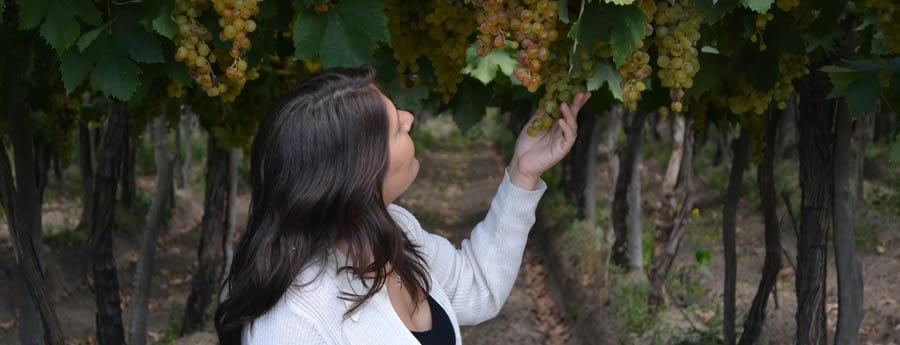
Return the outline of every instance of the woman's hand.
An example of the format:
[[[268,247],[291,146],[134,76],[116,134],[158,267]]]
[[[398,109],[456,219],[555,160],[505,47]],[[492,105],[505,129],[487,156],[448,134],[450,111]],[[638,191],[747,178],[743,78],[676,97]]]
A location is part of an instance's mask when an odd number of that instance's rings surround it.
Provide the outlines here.
[[[541,175],[565,157],[573,146],[577,135],[577,116],[579,111],[590,97],[590,93],[580,92],[574,97],[571,106],[565,103],[560,104],[561,116],[549,130],[541,131],[534,137],[527,135],[527,130],[536,117],[532,117],[522,130],[518,137],[513,157],[509,167],[509,174],[512,183],[518,187],[529,190],[534,190]]]

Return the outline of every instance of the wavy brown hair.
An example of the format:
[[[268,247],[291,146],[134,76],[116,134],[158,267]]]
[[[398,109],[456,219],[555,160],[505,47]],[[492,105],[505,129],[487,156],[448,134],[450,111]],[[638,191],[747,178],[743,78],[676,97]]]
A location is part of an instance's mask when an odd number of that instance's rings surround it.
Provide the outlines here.
[[[383,199],[383,184],[388,163],[388,116],[371,68],[356,69],[332,69],[305,80],[283,97],[263,123],[253,141],[250,156],[251,203],[247,227],[236,249],[232,265],[222,290],[227,295],[215,312],[215,326],[221,345],[240,344],[243,327],[275,306],[301,271],[317,259],[329,255],[339,241],[347,242],[351,266],[343,267],[359,279],[373,279],[366,294],[338,296],[355,302],[344,315],[345,319],[382,288],[389,273],[385,267],[389,263],[411,292],[415,301],[430,293],[430,282],[422,254],[389,215]]]

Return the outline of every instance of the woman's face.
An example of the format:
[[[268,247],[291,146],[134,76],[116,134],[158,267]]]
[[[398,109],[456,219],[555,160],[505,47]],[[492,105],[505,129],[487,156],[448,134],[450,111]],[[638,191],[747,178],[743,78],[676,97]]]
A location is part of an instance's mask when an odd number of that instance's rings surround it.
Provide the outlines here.
[[[417,175],[419,168],[419,163],[414,154],[414,145],[409,133],[415,120],[412,113],[402,110],[398,110],[392,101],[386,95],[380,94],[385,105],[389,123],[388,134],[389,162],[383,187],[383,197],[386,205],[391,203],[408,188]]]

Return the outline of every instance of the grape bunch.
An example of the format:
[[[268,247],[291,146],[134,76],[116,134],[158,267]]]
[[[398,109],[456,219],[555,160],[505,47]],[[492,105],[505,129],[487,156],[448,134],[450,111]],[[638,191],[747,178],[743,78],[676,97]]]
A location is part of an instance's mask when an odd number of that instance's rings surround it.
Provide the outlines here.
[[[546,81],[545,92],[539,102],[535,113],[536,119],[531,124],[527,131],[530,136],[535,136],[539,132],[552,127],[554,121],[561,116],[560,106],[561,102],[571,102],[575,94],[586,90],[585,81],[594,74],[596,66],[589,51],[585,49],[579,49],[580,64],[570,69],[567,52],[571,51],[570,46],[557,42],[553,47],[557,57],[550,60],[542,71],[543,77]]]
[[[406,87],[414,87],[418,81],[417,74],[420,68],[417,61],[421,57],[426,57],[434,68],[437,79],[436,91],[441,94],[445,104],[456,93],[458,84],[462,82],[464,76],[459,72],[467,65],[465,52],[469,43],[468,38],[475,30],[476,22],[462,2],[451,3],[445,0],[434,0],[415,2],[396,0],[387,0],[385,4],[389,22],[388,26],[392,37],[393,54],[399,63],[397,69],[406,82]],[[421,13],[428,13],[424,17]]]
[[[757,17],[755,21],[755,32],[751,34],[750,39],[751,43],[759,43],[758,48],[760,52],[765,51],[767,47],[763,39],[766,27],[767,27],[768,23],[774,19],[774,15],[771,13],[766,13],[762,14],[757,14]]]
[[[485,56],[494,48],[502,48],[508,45],[513,49],[517,49],[516,58],[518,63],[513,74],[530,92],[536,92],[544,81],[542,68],[550,59],[550,45],[560,39],[560,32],[557,27],[559,4],[558,0],[476,0],[472,1],[479,10],[476,16],[479,33],[476,43],[476,48],[479,55]]]
[[[772,96],[779,110],[784,110],[786,107],[786,102],[795,91],[793,81],[807,75],[809,71],[808,67],[809,61],[808,55],[796,56],[788,54],[780,54],[778,63],[779,69],[778,79],[772,91]]]
[[[680,112],[684,109],[682,101],[685,89],[690,89],[693,85],[693,77],[700,68],[696,44],[700,37],[699,28],[703,18],[702,13],[696,10],[691,0],[681,0],[670,6],[668,2],[658,2],[656,15],[654,16],[655,30],[655,41],[659,54],[657,59],[658,75],[662,86],[670,89],[672,111]]]
[[[214,9],[220,16],[218,23],[222,29],[219,34],[219,39],[223,41],[232,41],[232,47],[229,52],[229,56],[233,59],[233,63],[226,71],[226,76],[230,79],[238,83],[242,81],[246,82],[245,75],[247,64],[242,60],[241,53],[241,49],[250,49],[251,43],[247,35],[256,30],[257,24],[251,17],[259,13],[258,0],[244,0],[240,1],[230,0],[212,0]]]
[[[175,56],[176,61],[183,62],[188,68],[190,75],[195,82],[212,97],[218,95],[220,91],[211,64],[216,62],[217,57],[212,53],[211,48],[208,44],[212,38],[212,34],[201,24],[195,20],[210,6],[209,2],[205,0],[177,0],[175,8],[174,17],[179,29],[174,40],[177,48]]]
[[[881,24],[884,37],[884,44],[888,51],[895,54],[900,53],[900,13],[896,0],[866,0],[865,4],[870,8],[877,10],[879,23]]]
[[[650,38],[637,42],[636,49],[632,54],[627,57],[625,63],[619,67],[618,72],[622,80],[620,84],[623,91],[623,104],[629,109],[633,111],[637,109],[637,102],[641,97],[641,93],[646,89],[645,78],[650,77],[653,71],[652,67],[649,65],[650,57],[646,50],[650,42]],[[648,17],[648,23],[645,28],[645,37],[650,37],[653,32],[652,22],[657,9],[654,0],[642,0],[638,4]]]

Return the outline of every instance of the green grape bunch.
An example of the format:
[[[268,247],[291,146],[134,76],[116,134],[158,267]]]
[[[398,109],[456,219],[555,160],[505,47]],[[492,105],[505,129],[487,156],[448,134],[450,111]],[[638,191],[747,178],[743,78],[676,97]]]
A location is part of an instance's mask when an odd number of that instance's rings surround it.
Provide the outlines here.
[[[651,41],[650,38],[637,42],[636,49],[631,55],[627,56],[624,64],[618,68],[618,72],[622,80],[620,84],[623,91],[623,104],[632,111],[637,110],[637,102],[641,97],[641,93],[647,89],[645,79],[652,75],[653,70],[649,63],[650,59],[647,49]],[[642,0],[638,4],[648,17],[648,23],[645,28],[645,37],[651,37],[653,30],[652,21],[657,10],[655,0]]]
[[[464,79],[460,71],[466,67],[466,50],[469,44],[469,37],[476,29],[476,23],[467,6],[461,2],[451,3],[445,0],[434,0],[415,2],[396,0],[386,0],[386,10],[389,20],[388,28],[392,37],[393,54],[399,63],[397,69],[407,82],[406,87],[415,87],[418,82],[417,73],[421,70],[417,60],[423,56],[430,61],[435,71],[437,81],[436,92],[442,95],[443,102],[447,103],[456,92],[459,84]],[[425,17],[421,13],[428,13]]]
[[[703,14],[694,8],[693,0],[680,0],[673,5],[666,2],[658,2],[656,15],[654,16],[655,30],[655,43],[658,48],[659,54],[657,59],[658,75],[662,86],[671,89],[672,100],[671,107],[673,111],[680,112],[684,110],[682,99],[684,90],[690,89],[693,85],[693,78],[700,68],[696,44],[700,37],[699,27],[703,20]]]
[[[594,74],[596,66],[590,52],[582,48],[578,52],[581,63],[570,70],[567,52],[572,50],[569,45],[558,42],[552,46],[557,57],[550,60],[547,66],[542,71],[543,77],[546,81],[544,93],[535,112],[536,119],[527,130],[528,135],[535,136],[541,131],[548,129],[552,126],[554,121],[561,116],[560,106],[561,102],[570,102],[578,92],[586,91],[586,80]]]

